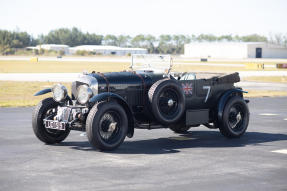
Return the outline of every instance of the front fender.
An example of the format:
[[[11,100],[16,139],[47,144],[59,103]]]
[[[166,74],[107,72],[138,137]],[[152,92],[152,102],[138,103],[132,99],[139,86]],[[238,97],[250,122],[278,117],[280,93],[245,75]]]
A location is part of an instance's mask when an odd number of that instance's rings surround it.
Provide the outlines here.
[[[125,101],[122,97],[114,93],[106,92],[102,93],[96,95],[91,98],[90,97],[89,103],[94,103],[106,100],[109,100],[111,98],[119,98],[121,100]]]
[[[127,136],[130,138],[133,136],[134,132],[134,119],[131,108],[129,106],[125,99],[123,98],[119,95],[114,93],[108,92],[103,92],[105,93],[101,93],[94,96],[88,101],[93,104],[97,102],[105,101],[109,101],[114,100],[118,102],[124,109],[126,112],[128,119],[128,124],[129,124]]]
[[[39,91],[35,94],[33,95],[36,96],[37,96],[45,94],[50,92],[53,90],[50,88],[46,88],[48,89],[44,89]]]
[[[243,89],[236,88],[235,89],[231,89],[226,91],[227,92],[224,92],[220,99],[218,103],[218,109],[217,107],[218,112],[217,116],[220,123],[222,122],[224,108],[228,100],[233,93],[240,93],[240,94],[244,93],[248,93],[248,92],[241,90]]]

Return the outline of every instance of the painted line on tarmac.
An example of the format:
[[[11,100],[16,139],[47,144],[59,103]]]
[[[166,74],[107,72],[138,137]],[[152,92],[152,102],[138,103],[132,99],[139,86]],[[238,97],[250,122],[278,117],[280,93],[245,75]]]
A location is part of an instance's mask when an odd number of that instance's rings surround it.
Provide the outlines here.
[[[270,152],[285,154],[287,154],[287,149],[279,149],[281,150],[276,150]]]
[[[265,116],[277,116],[279,114],[269,113],[262,113],[258,115]]]
[[[86,136],[86,132],[84,132],[79,135],[81,136]]]
[[[287,118],[283,119],[283,120],[287,121]]]

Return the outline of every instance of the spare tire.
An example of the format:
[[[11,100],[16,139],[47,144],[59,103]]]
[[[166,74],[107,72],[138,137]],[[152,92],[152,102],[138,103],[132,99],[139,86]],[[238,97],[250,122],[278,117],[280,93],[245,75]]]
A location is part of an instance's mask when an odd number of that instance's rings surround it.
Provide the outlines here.
[[[149,90],[148,95],[152,110],[154,116],[155,116],[156,120],[162,124],[167,125],[177,122],[182,116],[185,110],[185,96],[181,85],[175,80],[172,80],[167,78],[165,79],[160,80],[153,84]]]

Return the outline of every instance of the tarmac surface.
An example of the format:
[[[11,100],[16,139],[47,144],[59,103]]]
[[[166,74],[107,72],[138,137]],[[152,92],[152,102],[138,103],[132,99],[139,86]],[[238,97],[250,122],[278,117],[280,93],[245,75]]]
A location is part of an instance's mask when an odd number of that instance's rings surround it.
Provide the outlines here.
[[[222,136],[218,130],[211,130],[204,127],[192,128],[187,135],[178,135],[167,129],[147,130],[136,130],[133,139],[126,138],[125,142],[116,150],[112,152],[101,152],[91,149],[86,137],[81,132],[73,131],[64,142],[56,145],[45,145],[34,136],[31,125],[31,113],[33,108],[0,108],[0,190],[42,190],[157,190],[171,191],[176,190],[229,190],[248,190],[252,191],[257,190],[264,191],[287,190],[287,97],[280,98],[257,98],[251,99],[249,104],[251,115],[249,127],[245,135],[238,139],[228,139]]]

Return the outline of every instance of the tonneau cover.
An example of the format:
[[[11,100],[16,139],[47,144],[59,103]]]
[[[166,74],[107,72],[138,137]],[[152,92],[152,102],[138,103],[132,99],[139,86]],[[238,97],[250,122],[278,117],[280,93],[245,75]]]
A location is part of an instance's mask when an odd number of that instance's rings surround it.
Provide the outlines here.
[[[240,81],[240,77],[238,72],[237,72],[230,74],[219,77],[213,77],[212,79],[218,83],[220,84],[231,83],[235,83]]]

